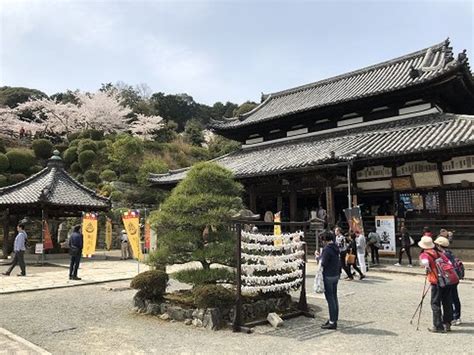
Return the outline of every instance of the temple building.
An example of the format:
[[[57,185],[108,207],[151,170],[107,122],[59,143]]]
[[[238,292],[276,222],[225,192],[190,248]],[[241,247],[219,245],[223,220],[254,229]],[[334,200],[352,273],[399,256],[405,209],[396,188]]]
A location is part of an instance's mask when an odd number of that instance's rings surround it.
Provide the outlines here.
[[[360,205],[366,227],[373,226],[376,215],[394,215],[415,235],[419,235],[424,225],[430,226],[435,234],[442,228],[456,230],[454,247],[474,248],[474,80],[465,51],[457,55],[453,54],[450,44],[447,40],[428,48],[355,71],[305,85],[262,96],[262,102],[253,110],[238,117],[228,118],[212,124],[214,132],[243,143],[239,150],[213,160],[231,170],[245,187],[247,205],[253,211],[263,215],[266,211],[282,211],[284,220],[299,221],[308,219],[310,212],[320,206],[326,210],[329,224],[345,224],[343,210],[350,205]],[[187,168],[162,174],[150,175],[150,181],[160,187],[171,187],[185,177]]]

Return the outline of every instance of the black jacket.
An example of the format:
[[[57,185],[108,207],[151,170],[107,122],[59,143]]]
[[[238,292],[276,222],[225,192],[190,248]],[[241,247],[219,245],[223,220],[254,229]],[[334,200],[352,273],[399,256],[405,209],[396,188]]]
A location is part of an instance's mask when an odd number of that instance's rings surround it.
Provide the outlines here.
[[[321,264],[323,268],[323,275],[328,277],[335,276],[340,276],[340,264],[339,249],[335,243],[328,243],[324,248],[321,255]]]

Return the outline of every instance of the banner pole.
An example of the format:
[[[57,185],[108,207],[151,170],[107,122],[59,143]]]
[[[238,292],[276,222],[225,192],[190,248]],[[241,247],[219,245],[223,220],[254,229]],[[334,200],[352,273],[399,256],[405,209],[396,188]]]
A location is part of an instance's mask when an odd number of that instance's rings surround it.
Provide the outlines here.
[[[44,228],[45,228],[44,223],[44,209],[42,209],[42,245],[43,245],[42,249],[42,253],[41,257],[42,261],[41,260],[41,265],[44,266],[44,231],[45,233]]]
[[[138,230],[137,241],[138,245],[137,252],[137,265],[138,275],[140,272],[140,262],[139,258],[140,254],[140,221],[139,217],[140,215],[138,213]]]

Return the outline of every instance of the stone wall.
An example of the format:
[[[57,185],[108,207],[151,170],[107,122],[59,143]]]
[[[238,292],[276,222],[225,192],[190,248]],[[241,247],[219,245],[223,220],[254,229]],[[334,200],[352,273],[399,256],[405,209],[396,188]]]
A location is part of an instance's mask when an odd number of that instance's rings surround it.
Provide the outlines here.
[[[192,325],[196,327],[202,327],[212,330],[217,330],[226,326],[233,321],[235,313],[235,308],[228,309],[212,308],[203,309],[195,308],[188,308],[166,301],[153,301],[139,297],[137,292],[133,300],[134,306],[134,310],[140,313],[156,316],[163,320],[175,321],[182,322],[186,325]],[[294,305],[289,294],[284,296],[259,300],[242,304],[242,319],[245,323],[257,320],[266,319],[267,315],[272,312],[283,313],[293,309]]]

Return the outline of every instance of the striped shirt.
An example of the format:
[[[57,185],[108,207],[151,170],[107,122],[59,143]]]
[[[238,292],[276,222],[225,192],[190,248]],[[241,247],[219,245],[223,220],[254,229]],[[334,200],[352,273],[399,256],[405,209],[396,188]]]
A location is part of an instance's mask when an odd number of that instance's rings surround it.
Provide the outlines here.
[[[14,252],[23,251],[27,250],[26,249],[25,245],[27,237],[27,235],[25,231],[20,231],[17,235],[14,242]]]

